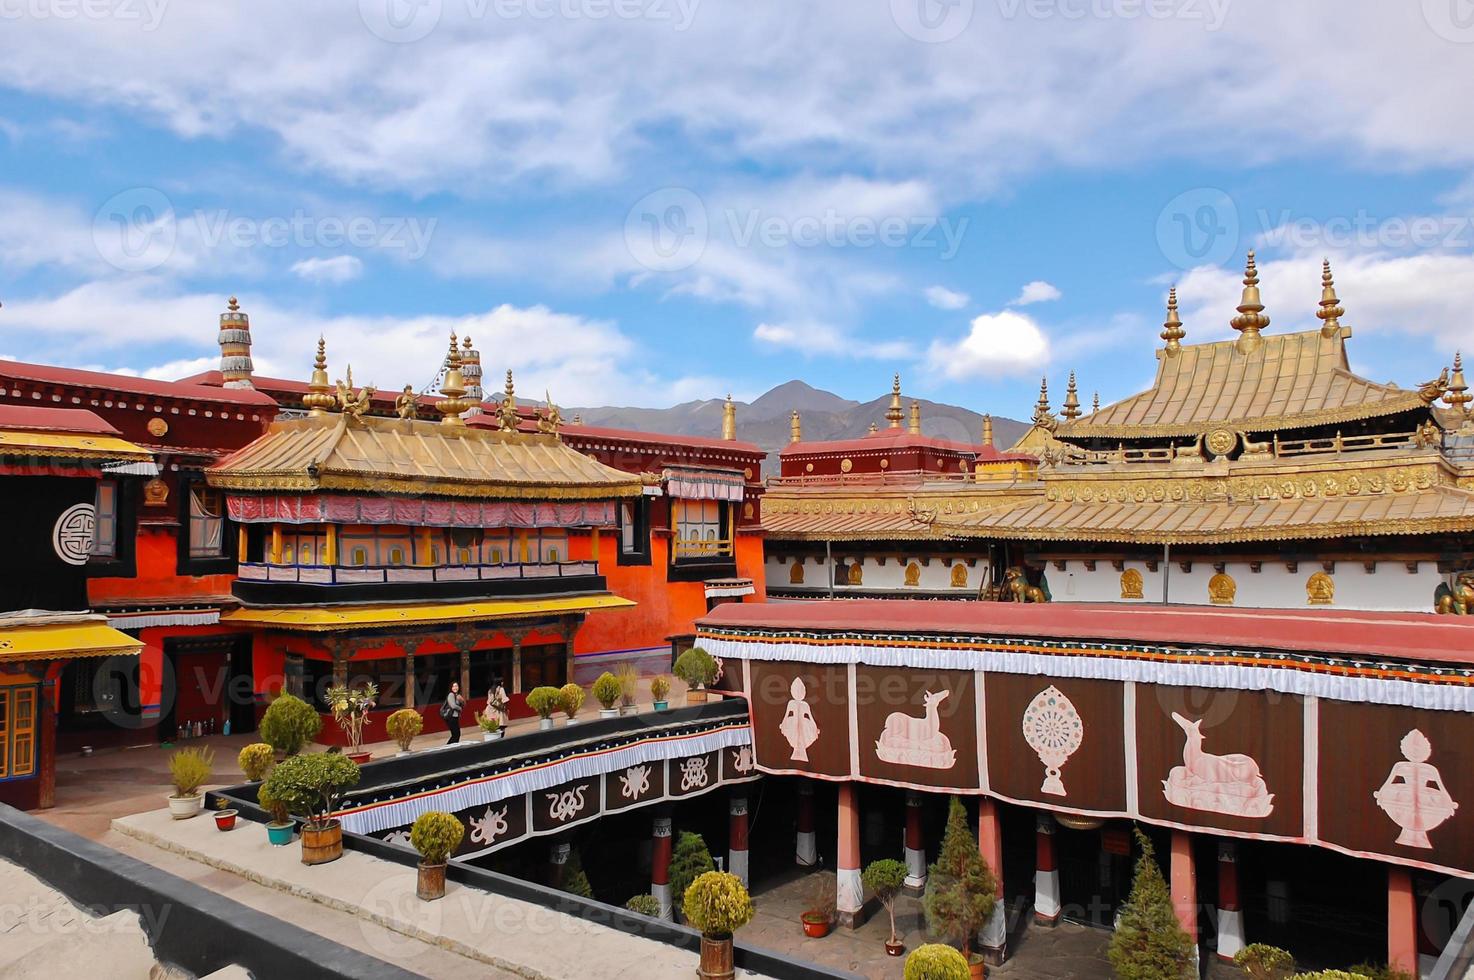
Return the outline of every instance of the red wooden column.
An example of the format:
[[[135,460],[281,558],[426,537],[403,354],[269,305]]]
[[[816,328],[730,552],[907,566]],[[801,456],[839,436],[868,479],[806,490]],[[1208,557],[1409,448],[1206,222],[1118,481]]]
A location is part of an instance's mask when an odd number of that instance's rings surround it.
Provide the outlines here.
[[[1221,959],[1229,961],[1245,946],[1243,919],[1239,894],[1239,885],[1237,869],[1237,843],[1230,841],[1220,841],[1218,851],[1218,936],[1216,954]]]
[[[57,680],[66,661],[54,661],[47,667],[37,696],[35,730],[37,761],[38,794],[37,807],[42,809],[55,807],[57,718],[55,701],[59,695]]]
[[[1406,868],[1388,865],[1388,963],[1391,968],[1404,971],[1418,977],[1418,917],[1411,872]]]
[[[1042,925],[1053,926],[1057,924],[1061,913],[1059,883],[1055,847],[1056,824],[1052,814],[1042,813],[1036,817],[1036,863],[1034,912],[1035,922]]]
[[[744,885],[749,884],[749,852],[748,841],[749,831],[748,800],[744,790],[740,793],[734,793],[729,802],[729,846],[727,868],[728,872],[740,878]]]
[[[837,900],[836,905],[838,921],[842,926],[852,929],[859,928],[865,920],[860,859],[860,825],[856,786],[853,782],[839,785],[838,797]]]
[[[927,865],[925,845],[923,837],[922,812],[924,801],[920,793],[913,790],[907,790],[905,817],[904,859],[907,869],[907,875],[904,883],[906,888],[920,891],[925,888],[927,877]]]
[[[1170,889],[1174,910],[1181,926],[1194,943],[1193,954],[1195,964],[1197,961],[1197,944],[1199,936],[1197,925],[1197,899],[1196,874],[1192,846],[1192,836],[1188,832],[1175,830],[1171,832],[1170,879]]]
[[[817,862],[817,851],[814,824],[814,789],[812,784],[805,780],[798,785],[798,810],[795,860],[797,864],[804,867],[813,867]]]
[[[672,818],[668,816],[654,817],[653,824],[652,877],[651,895],[660,903],[660,918],[673,919],[672,897],[669,881],[669,872],[673,849],[672,832]]]
[[[981,855],[995,876],[997,901],[993,914],[980,933],[980,952],[991,964],[1000,965],[1006,958],[1006,916],[1004,904],[1004,886],[1002,874],[1002,851],[1001,830],[996,801],[982,797],[979,801],[978,839]]]

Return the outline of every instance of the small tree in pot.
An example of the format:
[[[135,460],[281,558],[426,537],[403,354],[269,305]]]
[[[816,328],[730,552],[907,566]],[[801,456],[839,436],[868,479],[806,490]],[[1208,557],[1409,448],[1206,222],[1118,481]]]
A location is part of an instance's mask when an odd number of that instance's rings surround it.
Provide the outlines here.
[[[538,714],[540,719],[539,726],[540,730],[548,730],[554,728],[553,712],[557,710],[561,703],[561,693],[559,689],[551,686],[541,686],[535,688],[527,694],[526,701],[529,708]]]
[[[349,745],[348,756],[358,763],[367,762],[371,755],[362,751],[363,735],[369,712],[376,704],[378,695],[377,685],[368,683],[360,687],[334,686],[328,690],[326,697],[334,718],[347,737]]]
[[[272,796],[264,783],[258,790],[257,801],[259,805],[271,817],[266,827],[269,842],[274,846],[285,846],[291,842],[295,834],[295,825],[292,821],[287,803]]]
[[[717,675],[717,665],[715,659],[701,647],[692,647],[677,658],[673,668],[673,673],[688,684],[687,703],[701,703],[707,700],[706,686],[714,682]]]
[[[811,938],[823,938],[829,934],[835,918],[837,902],[837,880],[835,874],[819,873],[811,876],[807,884],[808,894],[808,902],[800,917],[804,934]]]
[[[902,862],[892,859],[872,861],[865,869],[862,875],[863,884],[871,890],[888,912],[890,924],[890,937],[885,946],[887,954],[899,957],[905,948],[896,935],[895,918],[895,903],[903,887],[907,872],[906,867]]]
[[[667,697],[671,686],[668,678],[663,675],[658,675],[651,680],[651,690],[653,705],[656,711],[664,711],[668,709]]]
[[[1196,976],[1193,940],[1180,926],[1171,899],[1170,892],[1155,858],[1154,849],[1149,838],[1137,828],[1135,835],[1140,852],[1129,897],[1123,907],[1108,950],[1109,959],[1120,980],[1174,980]]]
[[[976,977],[984,976],[986,968],[982,959],[972,954],[972,940],[990,918],[996,905],[996,879],[979,852],[978,844],[968,827],[966,812],[960,800],[954,795],[951,799],[947,826],[938,860],[930,866],[923,905],[927,926],[932,933],[959,943],[972,975]]]
[[[211,776],[213,765],[213,752],[207,749],[189,748],[174,752],[169,759],[170,777],[175,791],[167,798],[171,816],[177,820],[193,817],[201,811],[203,803],[202,787]]]
[[[715,865],[703,838],[699,834],[682,831],[676,841],[669,870],[669,881],[673,906],[679,910],[682,906],[685,892],[698,876],[706,872],[715,870]]]
[[[272,797],[284,801],[291,811],[305,819],[302,831],[302,862],[310,865],[330,862],[342,856],[342,827],[333,815],[341,796],[360,780],[359,766],[350,759],[338,753],[321,753],[289,758],[275,767],[263,787]]]
[[[586,700],[586,693],[580,685],[570,682],[559,689],[559,701],[558,706],[565,714],[567,718],[566,725],[571,726],[578,724],[576,716]]]
[[[274,763],[274,750],[269,744],[262,742],[248,744],[240,750],[237,760],[239,766],[249,782],[259,782],[264,779]]]
[[[698,876],[687,890],[681,906],[685,921],[702,933],[699,975],[706,980],[733,980],[735,973],[732,940],[733,932],[751,922],[755,911],[750,897],[740,878],[730,873],[711,871]]]
[[[621,713],[631,713],[635,710],[639,679],[639,673],[631,663],[624,663],[615,671],[615,676],[620,686],[619,708]]]
[[[505,733],[501,723],[500,717],[488,708],[476,715],[476,722],[483,734],[483,741],[492,741],[502,738]]]
[[[439,811],[431,811],[418,816],[411,830],[411,844],[422,857],[418,868],[417,897],[426,902],[444,897],[446,885],[446,867],[450,856],[460,845],[464,835],[464,824],[451,814]]]
[[[419,735],[423,728],[423,719],[415,709],[405,708],[393,712],[386,720],[386,730],[392,739],[398,744],[401,755],[410,753],[413,739]]]
[[[611,672],[605,672],[597,678],[592,687],[594,696],[601,706],[600,718],[607,718],[615,717],[620,713],[616,706],[622,695],[623,689],[619,680]]]
[[[970,975],[968,962],[957,950],[942,944],[926,944],[919,946],[906,960],[903,980],[968,980]]]
[[[315,738],[321,729],[322,719],[318,712],[303,700],[288,693],[283,693],[274,699],[263,714],[260,729],[262,739],[283,756],[294,756],[307,744]]]

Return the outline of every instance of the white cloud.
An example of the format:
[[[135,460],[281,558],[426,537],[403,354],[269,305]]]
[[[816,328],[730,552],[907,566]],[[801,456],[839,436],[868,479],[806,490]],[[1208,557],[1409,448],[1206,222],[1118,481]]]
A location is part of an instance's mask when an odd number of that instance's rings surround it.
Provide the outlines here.
[[[957,381],[1031,373],[1047,363],[1050,352],[1049,339],[1039,325],[1027,315],[1010,309],[994,313],[983,314],[973,319],[968,334],[957,341],[934,341],[926,354],[926,366],[930,371],[952,381]]]
[[[970,299],[967,294],[955,291],[937,285],[926,288],[924,294],[929,304],[939,309],[948,310],[957,310],[966,306]]]
[[[363,263],[358,257],[350,255],[341,255],[328,258],[310,258],[299,261],[292,265],[290,271],[306,281],[339,284],[359,278],[363,270]]]
[[[901,360],[913,358],[916,352],[906,341],[870,341],[855,337],[845,331],[828,324],[811,322],[793,323],[765,323],[758,324],[753,333],[754,340],[767,348],[792,350],[808,356],[825,355],[881,360]]]
[[[1046,281],[1034,280],[1025,285],[1017,296],[1006,305],[1013,306],[1021,306],[1058,300],[1063,295],[1059,289]]]

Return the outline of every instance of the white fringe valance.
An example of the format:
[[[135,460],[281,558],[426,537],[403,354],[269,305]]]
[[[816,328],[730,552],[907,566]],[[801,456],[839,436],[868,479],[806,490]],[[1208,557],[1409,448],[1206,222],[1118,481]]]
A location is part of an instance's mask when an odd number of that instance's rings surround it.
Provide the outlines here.
[[[133,613],[116,613],[108,616],[108,625],[114,628],[124,630],[166,626],[203,625],[213,625],[219,622],[219,610],[202,610],[200,611],[168,611]]]

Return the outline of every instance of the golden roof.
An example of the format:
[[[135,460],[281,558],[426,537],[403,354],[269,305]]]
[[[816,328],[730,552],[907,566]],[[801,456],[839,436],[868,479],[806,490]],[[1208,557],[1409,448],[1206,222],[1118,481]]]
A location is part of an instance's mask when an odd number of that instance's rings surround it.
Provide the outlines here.
[[[276,421],[264,435],[207,470],[209,485],[227,490],[313,492],[321,490],[364,491],[494,499],[603,499],[641,494],[640,477],[605,466],[562,443],[555,435],[509,432],[404,419],[344,414]]]
[[[1152,388],[1074,421],[1060,424],[1057,435],[1063,439],[1193,437],[1219,427],[1265,432],[1337,423],[1418,409],[1427,405],[1419,392],[1368,381],[1350,372],[1344,342],[1350,331],[1343,327],[1328,333],[1321,330],[1262,336],[1248,353],[1234,340],[1181,346],[1170,353],[1159,348],[1157,376]]]

